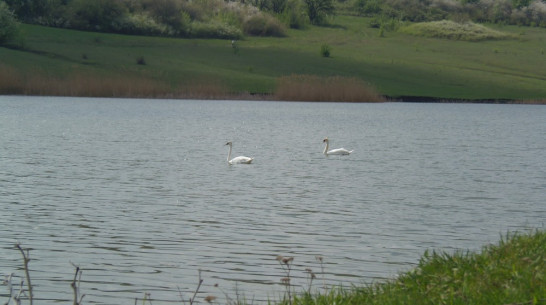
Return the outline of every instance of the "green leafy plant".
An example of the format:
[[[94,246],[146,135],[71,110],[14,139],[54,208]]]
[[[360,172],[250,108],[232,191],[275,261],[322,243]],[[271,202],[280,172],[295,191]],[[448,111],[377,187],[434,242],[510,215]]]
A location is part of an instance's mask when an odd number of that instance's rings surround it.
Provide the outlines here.
[[[321,47],[320,52],[321,56],[324,57],[330,57],[331,53],[331,47],[328,45],[327,44],[323,44]]]

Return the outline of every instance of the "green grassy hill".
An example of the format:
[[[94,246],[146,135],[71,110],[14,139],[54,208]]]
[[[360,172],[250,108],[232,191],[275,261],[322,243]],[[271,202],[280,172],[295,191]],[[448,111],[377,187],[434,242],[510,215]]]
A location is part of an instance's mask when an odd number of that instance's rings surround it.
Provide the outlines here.
[[[463,305],[474,304],[479,305],[486,304],[539,305],[546,304],[546,262],[544,255],[546,248],[546,234],[542,231],[535,231],[528,234],[509,234],[496,245],[485,246],[480,253],[467,252],[458,252],[454,254],[427,251],[421,258],[417,267],[387,282],[379,282],[365,286],[355,286],[348,288],[333,289],[325,293],[314,295],[305,293],[279,303],[283,305],[328,305],[332,304],[343,305],[365,304],[371,305],[422,304],[444,304]]]
[[[546,100],[546,29],[510,26],[494,26],[495,30],[509,34],[510,39],[480,41],[476,42],[431,38],[400,32],[385,32],[369,27],[369,20],[361,17],[337,16],[329,27],[310,26],[303,30],[289,30],[286,38],[248,37],[236,43],[236,49],[229,40],[164,38],[108,34],[59,29],[30,25],[21,25],[23,39],[19,48],[0,47],[0,94],[53,94],[70,95],[65,87],[76,87],[95,82],[97,88],[105,83],[128,87],[135,86],[149,90],[118,95],[143,96],[182,96],[192,90],[262,94],[274,93],[280,77],[295,74],[307,74],[325,77],[336,76],[361,79],[373,85],[381,94],[393,97],[432,97],[442,99],[499,99]],[[331,52],[330,57],[322,57],[320,52],[322,45],[329,45]],[[93,92],[92,88],[87,91],[71,91],[76,95],[109,95]],[[65,89],[53,90],[54,83]],[[41,87],[34,91],[28,87]]]

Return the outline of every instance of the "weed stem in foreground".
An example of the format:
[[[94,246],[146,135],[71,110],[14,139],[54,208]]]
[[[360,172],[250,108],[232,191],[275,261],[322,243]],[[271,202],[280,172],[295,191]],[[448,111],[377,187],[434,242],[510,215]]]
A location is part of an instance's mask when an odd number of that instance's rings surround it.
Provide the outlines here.
[[[24,266],[28,289],[29,305],[33,305],[33,293],[32,288],[30,275],[29,271],[28,264],[30,260],[29,250],[27,249],[25,255],[25,252],[22,248],[19,243],[18,244],[17,242],[16,247],[21,253],[23,257]],[[22,292],[22,287],[21,290]]]
[[[81,282],[82,270],[78,267],[80,266],[75,266],[76,270],[73,281],[72,280],[71,286],[73,290],[74,298],[73,305],[81,305],[83,299],[85,295],[83,295],[79,296],[80,292],[79,291],[79,287]]]

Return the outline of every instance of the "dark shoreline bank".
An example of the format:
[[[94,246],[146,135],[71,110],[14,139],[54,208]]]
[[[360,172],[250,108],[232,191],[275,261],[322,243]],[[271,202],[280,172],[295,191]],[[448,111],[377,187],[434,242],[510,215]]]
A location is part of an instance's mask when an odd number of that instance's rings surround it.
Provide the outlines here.
[[[546,105],[546,99],[526,100],[504,99],[471,99],[449,98],[426,97],[414,96],[400,96],[398,97],[385,97],[390,101],[394,102],[415,103],[460,103],[483,104],[529,104]]]
[[[313,102],[320,103],[324,102],[345,103],[387,103],[391,102],[398,103],[437,103],[435,104],[446,103],[489,104],[517,104],[540,105],[546,105],[546,99],[523,100],[507,99],[473,99],[451,98],[444,98],[421,96],[399,96],[393,97],[384,95],[385,101],[381,102],[368,102],[364,101],[360,102],[348,101],[317,101],[295,100],[285,100],[276,98],[274,94],[254,93],[240,93],[238,94],[221,94],[201,95],[187,95],[168,94],[160,96],[70,96],[59,95],[58,97],[105,98],[124,98],[147,99],[184,99],[207,100],[226,100],[271,101],[296,102]],[[0,97],[5,96],[30,96],[37,97],[42,96],[46,97],[57,96],[55,95],[36,95],[14,94],[0,94]]]

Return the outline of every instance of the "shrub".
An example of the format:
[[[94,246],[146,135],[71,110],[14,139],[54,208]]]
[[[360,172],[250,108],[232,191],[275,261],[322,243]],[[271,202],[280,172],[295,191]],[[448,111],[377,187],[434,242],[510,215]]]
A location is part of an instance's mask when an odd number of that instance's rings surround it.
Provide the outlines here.
[[[4,0],[14,12],[18,19],[24,22],[34,22],[38,18],[44,17],[50,15],[52,10],[57,7],[61,5],[60,0],[37,1],[33,0]]]
[[[312,24],[319,25],[326,23],[326,18],[329,14],[333,14],[335,10],[332,0],[304,0],[307,7],[307,11],[309,19]]]
[[[284,12],[285,9],[287,4],[287,0],[270,0],[270,9],[275,13],[279,14],[283,12]]]
[[[189,31],[190,15],[182,10],[182,6],[180,1],[174,0],[163,0],[161,1],[149,0],[144,2],[148,13],[159,23],[166,25],[171,28],[172,36],[185,36]]]
[[[75,0],[69,4],[69,14],[68,18],[70,26],[79,29],[85,30],[106,31],[104,32],[115,30],[119,21],[126,13],[126,9],[119,1],[103,0],[96,0],[92,1],[82,0]]]
[[[183,11],[187,14],[188,14],[191,20],[204,21],[207,14],[197,2],[191,1],[183,1],[181,5]]]
[[[6,3],[0,0],[0,45],[4,44],[14,39],[18,32],[18,24],[16,19],[13,13],[9,9]]]
[[[116,31],[124,34],[141,35],[155,35],[168,36],[174,34],[174,30],[167,26],[163,24],[158,23],[151,17],[142,13],[138,13],[125,16],[118,21]]]
[[[331,49],[330,45],[324,44],[321,46],[320,53],[322,57],[330,57]]]
[[[508,39],[513,37],[508,34],[488,28],[484,26],[469,22],[467,23],[459,23],[443,20],[445,21],[438,21],[412,24],[408,26],[401,28],[400,31],[406,33],[414,35],[438,38],[442,38],[456,40],[473,41],[477,41],[497,39]]]
[[[282,20],[286,24],[291,28],[296,29],[301,29],[305,27],[306,21],[306,13],[304,8],[301,2],[297,0],[289,0],[286,4],[281,16]]]
[[[376,28],[380,29],[383,33],[386,31],[397,31],[403,23],[399,19],[393,18],[388,18],[384,16],[380,16],[382,17],[376,17],[370,20],[369,24],[371,28]],[[382,34],[379,35],[382,37]]]
[[[139,56],[138,58],[137,56],[136,63],[139,65],[146,65],[146,62],[143,56]]]
[[[271,16],[266,14],[257,14],[250,17],[244,22],[243,27],[244,33],[249,35],[260,36],[269,36],[282,37],[286,35],[285,33],[286,31],[284,27],[278,20]]]
[[[239,39],[243,36],[241,30],[235,27],[222,23],[214,21],[206,22],[207,23],[194,21],[191,27],[190,36],[196,38],[207,38],[230,39]]]
[[[538,0],[532,2],[528,7],[524,7],[520,9],[513,10],[510,18],[510,22],[518,25],[535,26],[546,27],[546,2]]]
[[[229,2],[225,4],[220,12],[218,12],[218,17],[219,15],[221,21],[227,24],[237,27],[242,28],[243,24],[245,20],[255,15],[262,14],[260,10],[254,6],[248,5],[243,5],[237,2]]]
[[[369,16],[379,14],[382,10],[381,5],[381,1],[379,0],[356,0],[355,4],[355,8],[359,14],[365,16]]]

